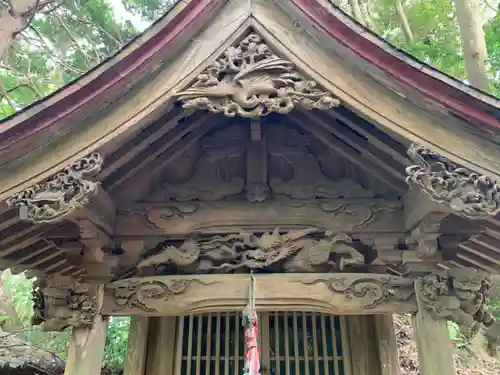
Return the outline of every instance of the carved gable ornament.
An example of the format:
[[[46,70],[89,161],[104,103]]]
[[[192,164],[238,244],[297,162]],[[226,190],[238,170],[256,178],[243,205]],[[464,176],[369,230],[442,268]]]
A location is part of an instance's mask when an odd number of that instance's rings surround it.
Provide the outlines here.
[[[407,182],[416,184],[436,202],[447,204],[455,212],[469,219],[482,219],[489,216],[493,216],[500,212],[500,185],[487,176],[476,173],[418,144],[412,144],[408,151],[409,158],[417,165],[406,168]]]
[[[97,194],[99,183],[88,179],[97,173],[102,169],[103,159],[98,153],[94,153],[89,156],[76,161],[52,177],[43,182],[33,185],[9,198],[6,202],[10,208],[19,208],[21,219],[37,223],[48,223],[57,221],[73,212],[88,203],[91,197]]]
[[[236,46],[229,47],[223,55],[202,72],[187,90],[175,94],[186,109],[207,110],[217,113],[221,112],[230,117],[239,116],[251,118],[267,115],[273,113],[287,114],[296,107],[301,107],[307,110],[318,109],[328,109],[338,106],[340,102],[332,94],[321,89],[316,82],[308,79],[296,70],[293,63],[274,54],[259,35],[251,33]]]

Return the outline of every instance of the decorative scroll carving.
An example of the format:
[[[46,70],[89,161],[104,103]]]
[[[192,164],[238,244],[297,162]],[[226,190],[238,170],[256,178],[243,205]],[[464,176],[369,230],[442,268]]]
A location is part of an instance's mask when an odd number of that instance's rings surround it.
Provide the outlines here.
[[[422,277],[421,289],[417,291],[425,308],[437,318],[447,320],[453,321],[463,328],[470,330],[474,330],[479,325],[483,324],[488,327],[495,323],[495,321],[491,314],[487,311],[487,299],[490,292],[491,280],[487,274],[478,270],[470,268],[453,268],[442,272],[428,275]]]
[[[98,304],[98,287],[94,285],[83,284],[78,282],[64,283],[58,283],[53,280],[37,279],[34,285],[33,293],[34,307],[34,315],[32,319],[32,325],[41,325],[41,328],[46,331],[60,331],[68,327],[80,328],[81,327],[91,327],[99,309]]]
[[[269,269],[286,272],[320,272],[329,271],[333,268],[342,269],[347,265],[356,264],[364,265],[364,256],[356,249],[356,245],[350,237],[343,235],[336,235],[315,229],[297,230],[282,234],[276,229],[271,233],[266,233],[259,235],[252,233],[231,234],[223,237],[219,236],[194,240],[187,240],[179,246],[161,244],[158,248],[159,252],[140,261],[137,268],[156,266],[157,272],[162,273],[162,269],[167,269],[171,265],[176,272],[191,273],[206,273]]]
[[[339,101],[330,93],[320,89],[315,81],[309,80],[296,70],[292,62],[280,58],[273,53],[258,34],[250,34],[235,47],[229,47],[219,59],[212,64],[200,74],[190,88],[175,95],[184,103],[184,108],[213,111],[217,113],[221,112],[230,117],[237,115],[250,118],[267,115],[274,112],[284,114],[288,113],[298,106],[308,110],[315,109],[328,109],[339,105]]]
[[[57,221],[70,214],[77,209],[89,203],[90,198],[97,194],[99,183],[87,179],[100,171],[104,161],[98,153],[93,153],[87,157],[79,160],[64,169],[51,178],[45,181],[34,185],[14,195],[7,200],[8,206],[19,208],[21,219],[27,220],[36,223],[47,223]]]
[[[342,277],[325,279],[323,278],[310,281],[300,281],[307,285],[311,285],[321,283],[325,284],[332,293],[340,293],[349,299],[361,299],[363,308],[373,308],[383,303],[407,301],[415,295],[413,280],[400,277],[388,276],[387,277],[373,278],[366,277],[354,278]]]
[[[402,206],[400,202],[393,202],[382,200],[322,200],[271,200],[263,204],[229,200],[220,202],[196,202],[176,203],[172,202],[150,205],[137,205],[126,211],[119,211],[114,236],[147,236],[160,234],[173,237],[186,237],[191,233],[201,231],[208,233],[238,232],[243,228],[257,227],[268,231],[275,228],[292,229],[305,226],[328,229],[335,233],[360,232],[405,232]]]
[[[192,283],[196,283],[204,285],[209,285],[215,282],[205,283],[197,279],[180,279],[178,280],[170,280],[166,282],[155,280],[137,281],[124,283],[112,284],[106,287],[106,291],[111,293],[114,303],[119,307],[112,312],[117,312],[123,309],[130,308],[137,308],[144,312],[153,313],[158,311],[156,309],[148,306],[151,301],[167,301],[177,295],[185,293],[189,288]]]
[[[243,192],[245,188],[245,183],[244,179],[240,177],[236,177],[226,180],[224,177],[223,166],[229,159],[241,156],[245,151],[245,147],[242,143],[241,129],[236,127],[230,127],[204,138],[201,145],[204,151],[203,155],[196,165],[193,175],[188,181],[179,184],[171,183],[166,183],[161,186],[158,192],[153,194],[153,200],[176,200],[181,202],[198,199],[206,201],[213,201],[220,200],[228,196],[238,194]]]
[[[406,168],[407,182],[416,184],[434,200],[439,203],[446,203],[456,212],[470,219],[480,219],[497,214],[500,210],[500,185],[488,177],[474,172],[420,145],[413,143],[407,152],[410,158],[416,165]]]
[[[354,181],[346,179],[341,179],[333,181],[324,176],[317,159],[308,151],[307,147],[310,141],[309,137],[300,133],[294,129],[278,125],[274,125],[269,130],[269,135],[268,150],[269,154],[275,157],[284,159],[288,165],[292,168],[292,178],[286,181],[279,177],[273,177],[270,181],[270,187],[274,193],[284,195],[296,199],[329,198],[370,198],[375,197],[373,193],[365,190]]]

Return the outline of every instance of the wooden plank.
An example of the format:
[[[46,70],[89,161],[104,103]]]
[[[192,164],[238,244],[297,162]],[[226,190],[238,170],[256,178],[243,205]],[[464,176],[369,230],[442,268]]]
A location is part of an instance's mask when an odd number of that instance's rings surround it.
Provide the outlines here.
[[[124,365],[124,375],[142,375],[145,373],[146,359],[148,349],[149,329],[149,320],[150,318],[142,316],[133,316],[131,319],[128,341],[127,352]]]
[[[340,275],[328,274],[271,274],[257,275],[256,280],[259,291],[256,302],[258,311],[311,311],[329,313],[337,315],[367,314],[397,312],[403,313],[416,311],[416,302],[414,296],[413,281],[405,278],[378,274],[354,274],[344,273]],[[214,274],[208,275],[164,276],[124,279],[106,285],[103,313],[110,315],[176,316],[209,312],[229,312],[242,310],[247,303],[248,275],[240,274],[221,275]]]
[[[320,202],[313,200],[271,201],[258,205],[251,202],[205,202],[137,204],[118,212],[115,237],[120,238],[163,235],[171,237],[191,235],[194,231],[208,233],[239,232],[247,227],[255,231],[270,231],[278,226],[283,230],[308,227],[324,228],[333,232],[352,233],[401,233],[405,233],[403,210],[401,203],[382,199],[325,199]]]
[[[347,324],[350,346],[350,358],[346,356],[346,361],[351,360],[352,372],[353,375],[379,375],[379,367],[377,355],[377,349],[378,345],[375,338],[373,316],[349,316],[347,319]]]
[[[397,342],[395,333],[393,317],[392,314],[374,315],[375,327],[379,350],[379,357],[381,368],[380,375],[400,375],[400,369]]]
[[[453,358],[453,347],[449,335],[447,322],[443,320],[437,320],[430,314],[422,303],[419,291],[422,281],[418,279],[415,283],[418,305],[418,312],[413,317],[413,323],[414,335],[417,346],[419,359],[420,371],[420,375],[456,375]]]
[[[175,344],[177,317],[151,317],[150,320],[149,338],[146,374],[151,375],[174,375],[174,366]]]

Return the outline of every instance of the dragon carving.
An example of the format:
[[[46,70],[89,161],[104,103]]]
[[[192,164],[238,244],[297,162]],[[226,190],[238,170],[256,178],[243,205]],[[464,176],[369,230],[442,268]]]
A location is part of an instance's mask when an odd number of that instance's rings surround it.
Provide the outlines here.
[[[409,158],[416,164],[406,168],[407,177],[406,181],[417,185],[436,202],[448,204],[454,211],[469,219],[480,219],[497,214],[500,210],[500,185],[487,176],[481,175],[442,156],[418,144],[413,143],[408,150]]]
[[[425,308],[437,318],[447,320],[451,320],[467,330],[474,331],[481,325],[489,327],[496,323],[494,318],[487,310],[487,299],[489,295],[491,286],[491,280],[485,273],[473,268],[453,268],[442,272],[430,274],[423,277],[420,290],[420,298]]]
[[[277,227],[273,232],[259,235],[252,233],[231,234],[224,236],[217,236],[195,240],[187,240],[178,247],[170,245],[160,245],[156,254],[141,260],[136,267],[140,268],[154,266],[158,269],[165,265],[172,265],[178,271],[185,273],[209,273],[242,272],[250,270],[260,270],[267,269],[275,271],[292,272],[324,272],[329,271],[336,267],[341,269],[349,264],[364,264],[364,256],[355,247],[352,239],[345,235],[335,235],[331,233],[315,229],[308,229],[291,231],[282,235]]]

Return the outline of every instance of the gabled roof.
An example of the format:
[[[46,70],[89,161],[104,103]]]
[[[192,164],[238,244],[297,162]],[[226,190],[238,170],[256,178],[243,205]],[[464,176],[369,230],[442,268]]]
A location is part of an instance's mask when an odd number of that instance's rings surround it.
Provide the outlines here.
[[[78,80],[3,122],[0,129],[0,202],[98,150],[105,160],[97,178],[119,206],[124,197],[136,199],[146,194],[155,170],[161,171],[184,150],[196,142],[212,128],[233,120],[201,111],[183,111],[176,102],[176,93],[183,91],[228,48],[237,44],[251,32],[259,34],[276,55],[291,62],[301,72],[340,100],[340,107],[321,113],[296,111],[285,119],[298,125],[310,122],[316,136],[331,144],[341,156],[399,192],[404,188],[404,167],[410,163],[405,153],[411,142],[417,142],[477,172],[500,178],[500,153],[498,132],[500,128],[500,101],[448,77],[398,51],[352,20],[338,9],[319,0],[193,0],[179,2],[166,16],[117,54]],[[78,239],[79,231],[67,223],[50,225],[19,223],[17,211],[2,212],[0,222],[5,238],[0,238],[0,256],[9,262],[69,275],[81,273],[81,265],[70,264],[58,241],[61,235]],[[486,257],[477,261],[474,255],[467,255],[470,264],[480,264]],[[491,247],[489,235],[478,241]],[[490,269],[500,268],[500,261],[494,259]],[[48,230],[58,235],[45,236]],[[476,226],[469,232],[478,233]]]
[[[236,1],[218,0],[192,0],[178,2],[171,11],[117,54],[71,84],[1,123],[0,128],[0,168],[12,171],[8,166],[12,161],[28,155],[41,146],[71,131],[81,131],[87,118],[97,112],[110,110],[136,82],[153,73],[181,52],[196,34],[224,7],[230,7]],[[452,127],[477,135],[491,145],[500,126],[500,101],[453,79],[418,61],[410,58],[355,22],[334,6],[318,0],[297,0],[284,4],[278,2],[269,8],[281,7],[284,12],[294,15],[297,24],[315,37],[328,50],[334,49],[336,54],[356,65],[370,78],[379,82],[406,99],[449,122]],[[475,158],[473,154],[462,157],[451,146],[453,142],[437,144],[431,139],[422,139],[430,135],[423,125],[422,132],[414,137],[433,148],[441,149],[443,155],[458,156],[464,164],[473,163],[477,169],[483,169],[494,175],[500,176],[496,163],[490,164],[490,156]],[[240,19],[234,19],[231,28],[235,32],[249,17],[268,28],[267,10],[260,5],[261,1],[241,0],[241,11],[232,13]],[[13,192],[17,184],[8,179],[9,186],[2,184],[0,198]],[[42,167],[29,176],[35,179],[47,176],[47,169]],[[123,125],[118,132],[131,131],[129,125]],[[61,161],[67,164],[70,160],[64,157]],[[105,142],[103,131],[100,138]],[[85,148],[93,148],[90,143]],[[79,129],[73,127],[77,122]]]

